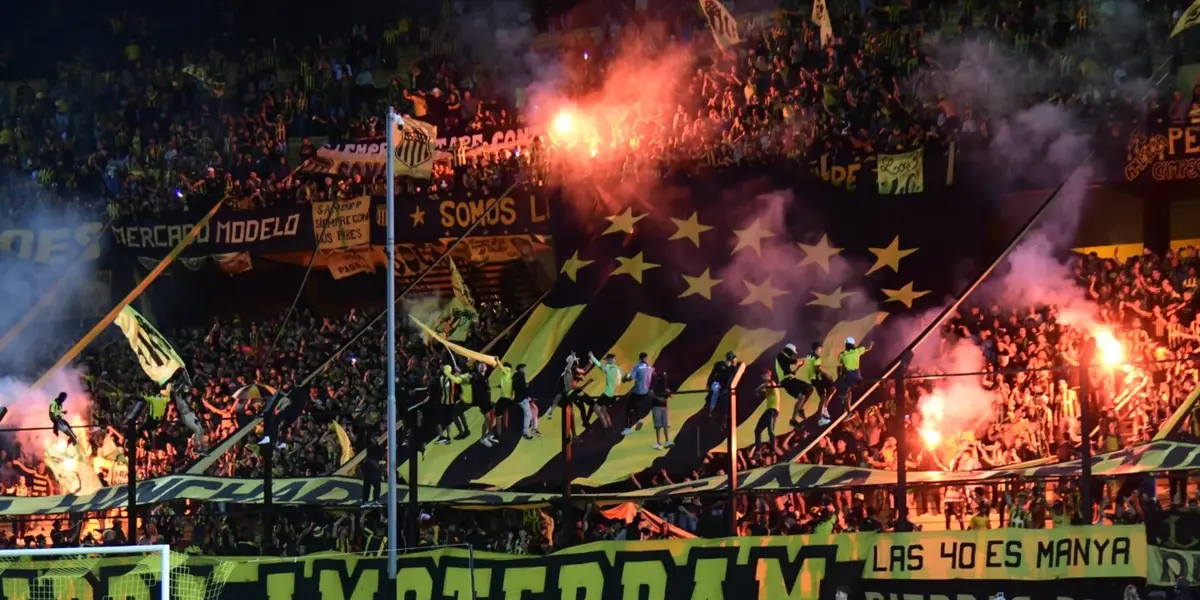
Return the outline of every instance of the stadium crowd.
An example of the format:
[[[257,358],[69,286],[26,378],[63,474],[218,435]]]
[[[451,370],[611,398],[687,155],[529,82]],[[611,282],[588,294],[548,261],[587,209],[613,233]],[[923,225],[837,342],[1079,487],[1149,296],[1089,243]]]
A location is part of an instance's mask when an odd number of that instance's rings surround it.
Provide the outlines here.
[[[600,83],[621,49],[633,41],[661,48],[671,40],[696,47],[697,69],[678,105],[640,107],[642,114],[610,116],[596,152],[625,152],[619,172],[732,165],[786,157],[812,164],[821,155],[851,157],[923,147],[935,152],[986,145],[992,122],[1019,107],[1047,101],[1067,105],[1122,144],[1139,119],[1184,122],[1200,114],[1200,89],[1165,100],[1116,93],[1118,83],[1155,74],[1153,56],[1171,23],[1170,8],[1148,3],[1147,29],[1118,44],[1101,15],[1055,13],[1023,6],[979,12],[921,1],[907,6],[878,6],[864,14],[835,2],[835,43],[823,50],[817,25],[793,13],[746,24],[736,52],[716,52],[701,15],[678,6],[652,7],[658,18],[602,22],[601,39],[563,36],[551,51],[566,57],[572,91],[582,92]],[[0,100],[0,162],[19,173],[5,207],[13,221],[43,202],[126,218],[200,209],[195,200],[217,194],[237,210],[377,192],[380,169],[315,174],[299,167],[318,153],[311,137],[324,136],[334,143],[384,135],[377,116],[389,105],[453,132],[529,126],[518,90],[503,89],[506,73],[458,60],[445,30],[404,19],[379,34],[363,31],[299,45],[258,45],[222,54],[158,56],[146,40],[123,39],[124,56],[112,61],[82,58],[59,69],[44,90]],[[203,415],[208,446],[218,443],[262,411],[262,396],[236,397],[249,384],[262,384],[310,398],[275,465],[279,476],[327,475],[341,462],[336,423],[358,449],[384,431],[376,401],[383,383],[380,336],[369,334],[340,354],[305,391],[299,382],[359,330],[361,315],[320,319],[303,312],[289,322],[225,320],[204,328],[168,332],[193,375],[193,409]],[[566,524],[554,510],[463,512],[430,507],[421,515],[422,535],[409,546],[469,542],[478,549],[536,554],[586,540],[726,535],[724,511],[738,510],[744,534],[897,529],[886,493],[844,492],[744,498],[740,506],[673,498],[620,514],[591,507]],[[876,402],[853,415],[805,460],[822,464],[895,468],[895,435],[911,436],[909,464],[916,468],[967,469],[1010,464],[1051,454],[1068,459],[1082,442],[1075,375],[1045,372],[1033,375],[1000,373],[982,378],[999,415],[970,436],[930,445],[919,434],[920,419],[905,433],[889,429],[895,409],[920,415],[919,407]],[[1192,355],[1200,344],[1194,312],[1196,253],[1190,248],[1176,254],[1120,261],[1085,256],[1076,269],[1081,285],[1134,363]],[[993,371],[1076,364],[1081,330],[1065,325],[1053,307],[976,307],[959,314],[945,333],[946,343],[970,340]],[[1104,410],[1096,451],[1144,440],[1198,383],[1191,363],[1164,362],[1098,374],[1090,401]],[[1018,522],[1034,528],[1078,513],[1072,490],[1012,486],[914,491],[912,506],[964,527]],[[201,504],[156,506],[139,542],[162,540],[200,552],[257,553],[265,544],[252,509]],[[402,181],[412,191],[502,188],[527,173],[544,179],[552,144],[540,137],[502,151],[451,148],[430,182]],[[145,381],[129,352],[102,349],[86,354],[82,364],[92,396],[90,441],[97,454],[121,448],[119,424],[131,399],[157,390],[130,388],[129,381]],[[270,541],[289,555],[324,550],[379,551],[383,516],[376,509],[343,516],[289,508]],[[953,75],[980,50],[1016,59],[1019,78],[1052,61],[1058,68],[1020,95],[1016,106],[992,106],[987,93]],[[167,425],[147,433],[138,474],[143,478],[177,471],[197,458],[194,442],[168,407]],[[0,475],[10,495],[43,495],[65,490],[17,449],[0,457]],[[259,434],[221,457],[209,474],[261,476]],[[1144,518],[1160,505],[1152,496],[1105,491],[1109,520]],[[794,430],[738,455],[743,468],[768,466],[805,439]],[[52,526],[50,544],[120,543],[119,528],[93,534],[81,520]],[[437,359],[415,334],[400,340],[407,372],[427,381],[436,371]],[[519,311],[500,307],[482,320],[469,345],[492,339]],[[393,63],[411,37],[425,55],[405,71]],[[715,475],[722,467],[711,458],[688,478]],[[933,391],[915,383],[906,395],[913,403]],[[11,536],[20,539],[30,523],[17,518]],[[953,51],[927,52],[932,38]],[[1190,502],[1174,488],[1169,503]],[[118,473],[105,472],[106,483],[122,481]],[[662,472],[659,483],[682,477]]]

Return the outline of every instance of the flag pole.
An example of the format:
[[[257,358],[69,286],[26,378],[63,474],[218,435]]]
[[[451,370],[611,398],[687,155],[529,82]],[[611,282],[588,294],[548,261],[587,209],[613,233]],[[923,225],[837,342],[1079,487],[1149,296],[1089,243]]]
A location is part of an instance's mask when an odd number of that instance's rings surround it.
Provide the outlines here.
[[[182,252],[185,248],[193,242],[199,233],[217,213],[223,205],[223,200],[218,200],[205,216],[193,226],[189,232],[151,272],[103,318],[34,383],[33,389],[37,389],[46,383],[62,368],[72,360],[89,344],[98,336],[103,329],[113,322],[123,309],[144,292],[149,286]]]
[[[387,530],[388,575],[390,580],[395,580],[398,572],[397,557],[397,526],[398,512],[396,492],[398,462],[396,436],[397,415],[396,398],[396,353],[395,330],[396,326],[395,251],[395,141],[394,129],[399,126],[401,120],[390,105],[387,110],[385,131],[387,155],[386,166],[386,249],[389,265],[386,286],[387,302],[386,306],[387,370],[387,464],[388,479],[387,483],[388,521]],[[409,493],[415,493],[416,483],[410,482]]]

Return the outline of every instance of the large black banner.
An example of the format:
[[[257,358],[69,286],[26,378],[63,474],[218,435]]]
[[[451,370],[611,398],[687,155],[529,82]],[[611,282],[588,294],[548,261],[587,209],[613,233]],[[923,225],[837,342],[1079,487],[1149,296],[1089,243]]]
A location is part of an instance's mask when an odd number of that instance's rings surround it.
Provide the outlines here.
[[[200,231],[195,242],[184,252],[185,257],[240,252],[269,253],[337,249],[372,244],[386,244],[386,203],[384,197],[362,197],[340,201],[297,205],[252,211],[223,210]],[[396,201],[396,241],[410,243],[429,242],[461,236],[480,216],[484,220],[474,235],[549,234],[549,213],[548,195],[539,186],[519,186],[500,199],[470,193],[402,196]],[[201,217],[201,213],[181,213],[147,218],[121,220],[114,224],[112,234],[116,249],[142,256],[166,255],[190,230]]]

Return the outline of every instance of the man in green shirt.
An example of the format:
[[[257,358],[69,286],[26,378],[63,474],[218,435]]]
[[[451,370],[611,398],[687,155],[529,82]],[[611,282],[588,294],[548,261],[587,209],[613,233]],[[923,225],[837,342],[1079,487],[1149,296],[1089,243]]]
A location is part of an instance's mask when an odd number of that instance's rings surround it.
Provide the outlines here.
[[[76,436],[66,419],[66,412],[64,408],[64,404],[68,393],[62,392],[49,404],[49,417],[53,426],[55,437],[58,437],[60,433],[66,435],[71,445],[77,445],[78,441]]]
[[[607,409],[615,404],[616,389],[623,377],[620,369],[615,363],[616,356],[611,353],[606,355],[603,362],[596,358],[593,353],[589,352],[589,358],[593,366],[601,370],[605,377],[605,386],[603,394],[597,399],[596,411],[601,423],[606,429],[611,427],[611,420]]]
[[[863,381],[860,371],[860,363],[862,355],[871,350],[873,343],[866,346],[857,345],[856,340],[852,337],[847,337],[845,341],[845,348],[839,355],[839,370],[840,374],[837,384],[838,390],[842,393],[844,405],[843,410],[849,410],[851,403],[851,396],[853,388]]]
[[[149,409],[148,417],[141,429],[143,431],[154,429],[158,427],[164,420],[166,415],[169,400],[166,396],[159,394],[143,396]]]

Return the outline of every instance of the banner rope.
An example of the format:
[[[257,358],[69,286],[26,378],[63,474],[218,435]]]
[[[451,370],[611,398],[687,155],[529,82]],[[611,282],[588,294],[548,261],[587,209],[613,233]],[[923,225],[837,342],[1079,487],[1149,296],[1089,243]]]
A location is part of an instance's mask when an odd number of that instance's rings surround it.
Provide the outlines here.
[[[299,302],[316,261],[319,252],[321,241],[329,226],[330,222],[340,214],[338,206],[339,200],[333,200],[334,211],[332,218],[326,217],[321,229],[314,241],[315,245],[312,251],[301,282],[285,316],[278,328],[266,354],[264,355],[262,363],[264,367],[269,365],[275,349],[284,332],[287,325]]]

